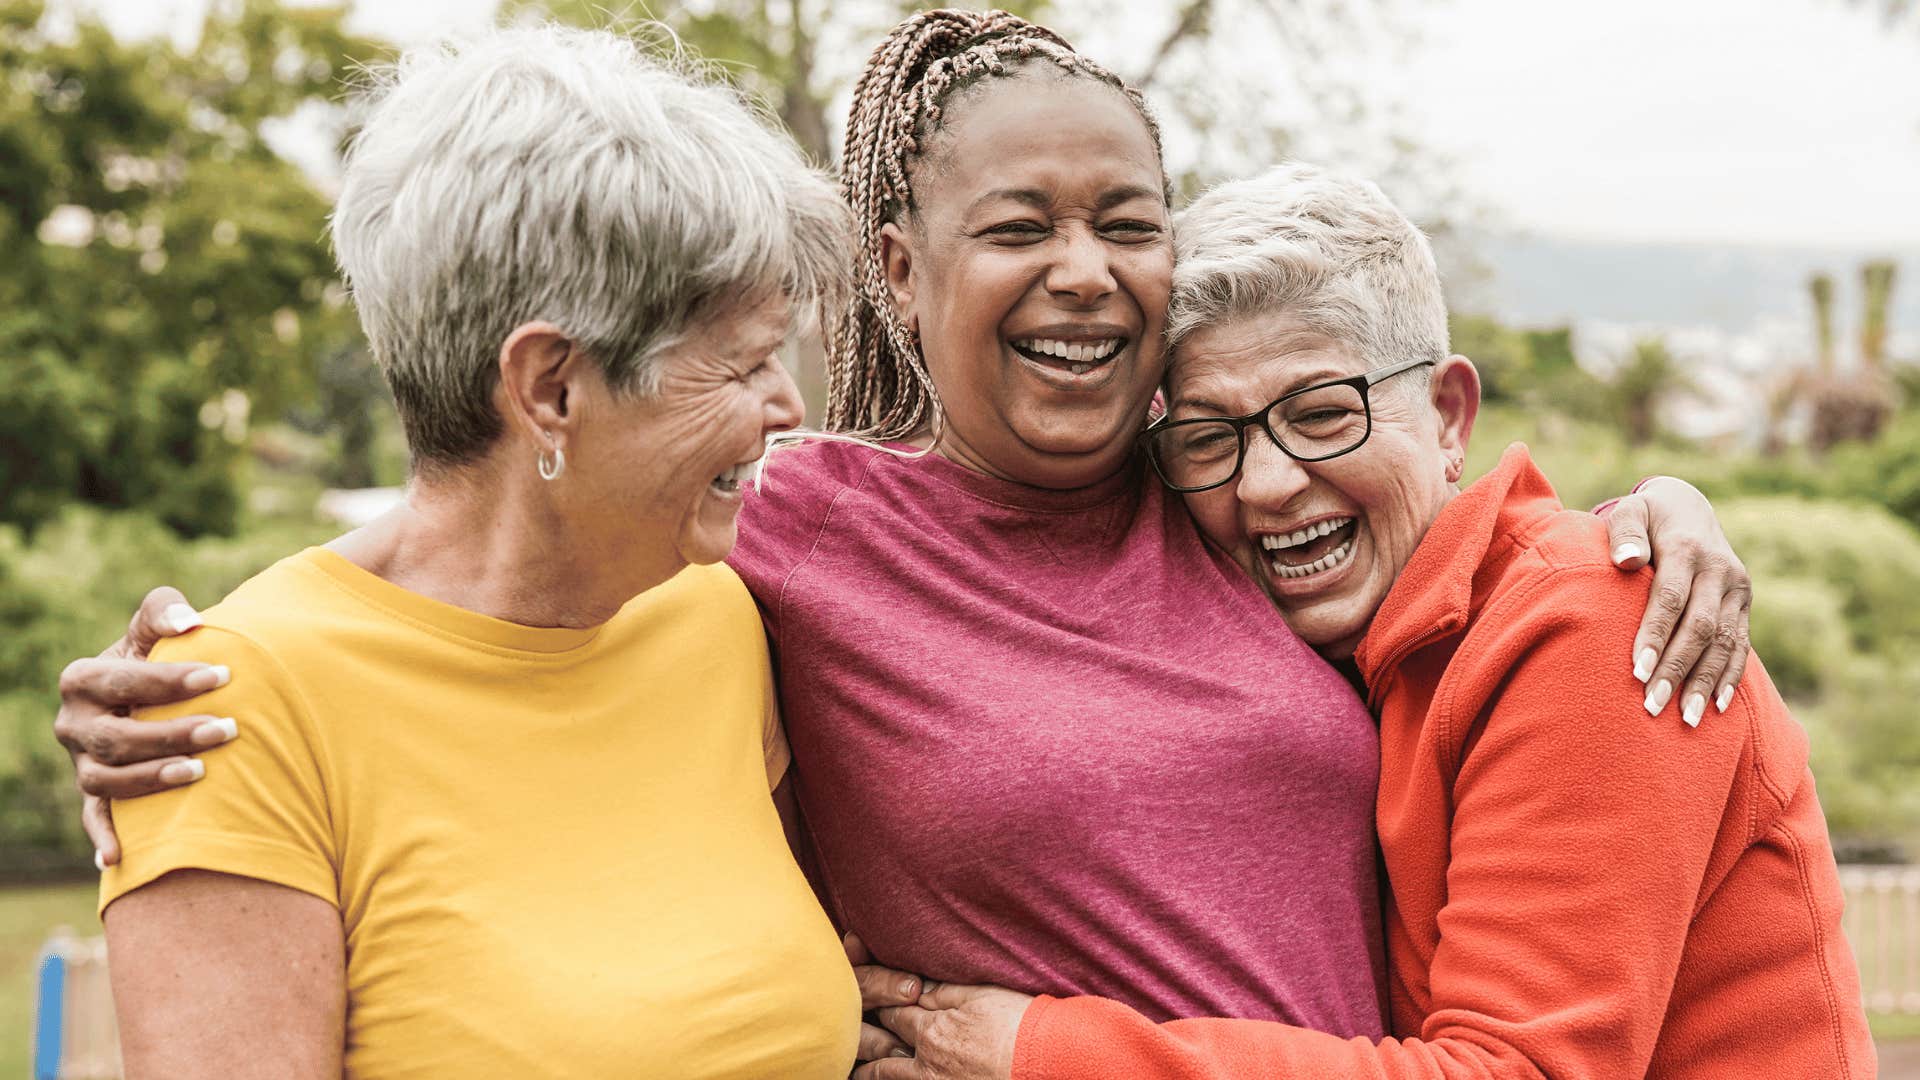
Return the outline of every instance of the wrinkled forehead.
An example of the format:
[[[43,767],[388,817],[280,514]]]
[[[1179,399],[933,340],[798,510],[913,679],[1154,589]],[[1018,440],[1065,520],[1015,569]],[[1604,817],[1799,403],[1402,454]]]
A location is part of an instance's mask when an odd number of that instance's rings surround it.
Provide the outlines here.
[[[1166,388],[1170,411],[1184,415],[1245,414],[1297,388],[1361,373],[1365,368],[1358,351],[1281,310],[1270,312],[1225,320],[1196,329],[1182,339],[1170,358]]]
[[[955,93],[942,105],[939,128],[926,136],[924,153],[911,164],[909,174],[916,210],[939,213],[964,207],[982,192],[999,188],[1057,190],[1124,186],[1143,189],[1164,203],[1167,182],[1148,123],[1122,90],[1090,77],[1066,73],[1049,62],[1032,62],[1007,76],[988,77]]]

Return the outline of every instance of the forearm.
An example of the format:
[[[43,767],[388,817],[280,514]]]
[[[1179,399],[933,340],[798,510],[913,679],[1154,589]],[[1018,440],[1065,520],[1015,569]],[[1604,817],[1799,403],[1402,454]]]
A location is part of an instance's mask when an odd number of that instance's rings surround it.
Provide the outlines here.
[[[1041,998],[1028,1009],[1016,1044],[1013,1080],[1451,1080],[1540,1077],[1541,1069],[1516,1047],[1471,1031],[1424,1039],[1370,1041],[1364,1038],[1344,1038],[1275,1022],[1233,1019],[1189,1019],[1156,1024],[1121,1004],[1099,997]]]
[[[113,902],[105,917],[125,1076],[130,1080],[152,1077],[172,1080],[339,1078],[342,1068],[345,1009],[344,943],[336,909],[316,897],[256,880],[200,871],[172,873]]]

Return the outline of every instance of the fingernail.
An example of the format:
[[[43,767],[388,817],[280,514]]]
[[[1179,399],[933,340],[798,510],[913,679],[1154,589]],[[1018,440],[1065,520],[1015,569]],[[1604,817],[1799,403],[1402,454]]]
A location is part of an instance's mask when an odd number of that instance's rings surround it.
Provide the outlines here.
[[[107,865],[102,852],[96,849],[93,856],[93,861],[96,868],[100,873],[105,873],[107,869]]]
[[[205,777],[205,764],[198,759],[190,758],[184,761],[171,763],[160,770],[159,777],[165,783],[179,785],[193,782]]]
[[[224,665],[214,665],[189,673],[184,680],[184,684],[187,689],[197,693],[214,689],[227,684],[230,680],[231,674],[229,668]]]
[[[1615,564],[1619,565],[1641,556],[1641,549],[1637,543],[1627,542],[1616,547],[1612,553],[1612,559]]]
[[[1721,688],[1716,701],[1717,711],[1724,713],[1730,704],[1736,688],[1734,684],[1727,684]]]
[[[1652,677],[1654,667],[1658,660],[1658,652],[1651,647],[1646,647],[1636,656],[1634,670],[1635,677],[1644,684]]]
[[[914,1056],[911,1051],[901,1047],[897,1047],[890,1051],[890,1057],[903,1058],[910,1058]]]
[[[1672,686],[1668,680],[1662,679],[1651,687],[1644,701],[1644,706],[1650,715],[1658,716],[1668,702],[1672,691]]]
[[[919,993],[919,987],[916,979],[910,978],[905,978],[900,985],[900,992],[903,997],[916,998]]]
[[[183,603],[169,605],[163,612],[163,618],[175,634],[184,633],[202,625],[202,617],[190,606]]]
[[[231,717],[216,719],[198,726],[190,733],[190,741],[199,746],[214,746],[222,744],[237,737],[237,721]]]
[[[1685,699],[1682,716],[1683,721],[1691,727],[1697,727],[1704,713],[1706,702],[1705,695],[1695,693],[1690,695]]]

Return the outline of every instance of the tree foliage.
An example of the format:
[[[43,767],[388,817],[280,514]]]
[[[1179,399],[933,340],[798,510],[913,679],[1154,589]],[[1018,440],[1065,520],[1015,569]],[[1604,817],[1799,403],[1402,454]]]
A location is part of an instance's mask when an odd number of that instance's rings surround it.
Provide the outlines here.
[[[342,8],[283,8],[263,0],[215,6],[192,49],[182,52],[165,40],[121,41],[90,16],[34,0],[0,0],[0,191],[7,195],[0,233],[0,392],[0,520],[32,528],[70,501],[147,509],[186,533],[231,531],[238,517],[237,473],[248,419],[255,412],[273,413],[307,388],[315,353],[353,338],[323,235],[327,200],[298,168],[274,152],[269,139],[275,120],[334,97],[351,58],[369,58],[378,49],[341,29]]]

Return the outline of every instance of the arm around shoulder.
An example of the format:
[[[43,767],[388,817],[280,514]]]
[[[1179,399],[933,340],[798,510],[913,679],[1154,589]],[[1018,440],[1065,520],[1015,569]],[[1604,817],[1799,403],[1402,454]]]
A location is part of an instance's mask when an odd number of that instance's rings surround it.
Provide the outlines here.
[[[1430,868],[1439,909],[1421,912],[1404,896],[1408,918],[1431,924],[1437,945],[1422,977],[1429,992],[1419,1028],[1376,1043],[1261,1021],[1198,1018],[1156,1025],[1116,1003],[1089,998],[1036,1002],[1021,1025],[1015,1080],[1271,1077],[1426,1080],[1553,1075],[1643,1075],[1653,1055],[1716,840],[1747,737],[1737,724],[1698,729],[1652,724],[1622,683],[1631,676],[1594,663],[1632,640],[1639,608],[1582,594],[1574,604],[1544,581],[1525,610],[1483,620],[1484,636],[1464,643],[1430,711],[1402,720],[1445,735],[1423,743],[1402,776],[1389,760],[1382,785],[1398,784],[1431,809],[1430,826],[1445,830],[1444,863]],[[1633,588],[1609,568],[1595,567],[1593,579],[1609,588]],[[1435,756],[1446,762],[1428,792],[1408,775],[1431,776]]]

